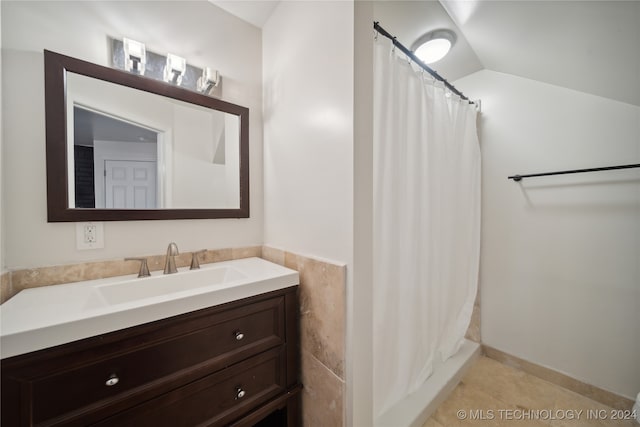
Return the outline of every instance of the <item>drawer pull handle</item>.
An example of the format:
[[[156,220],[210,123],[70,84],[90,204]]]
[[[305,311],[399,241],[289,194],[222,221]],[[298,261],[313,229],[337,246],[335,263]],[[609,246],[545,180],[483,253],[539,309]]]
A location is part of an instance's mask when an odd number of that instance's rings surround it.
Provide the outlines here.
[[[242,340],[244,338],[244,334],[239,331],[238,330],[235,334],[235,339],[238,341]]]
[[[114,386],[119,382],[119,378],[114,374],[109,377],[105,383],[106,386]]]
[[[236,392],[236,401],[237,399],[241,399],[246,395],[246,391],[241,388],[242,387],[237,387]]]

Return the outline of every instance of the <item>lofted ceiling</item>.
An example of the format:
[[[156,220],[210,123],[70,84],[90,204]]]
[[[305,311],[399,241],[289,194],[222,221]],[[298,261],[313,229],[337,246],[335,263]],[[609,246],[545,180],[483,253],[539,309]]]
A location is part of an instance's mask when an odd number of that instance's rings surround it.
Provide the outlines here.
[[[279,2],[279,0],[207,0],[211,3],[257,27],[262,28]]]
[[[470,1],[442,0],[442,4],[452,17],[486,69],[520,76],[640,106],[640,2],[603,0],[579,1]]]
[[[451,82],[482,69],[515,75],[640,106],[640,0],[566,0],[562,1],[548,0],[439,0],[374,0],[374,19],[408,48],[421,35],[433,29],[446,28],[454,30],[459,39],[448,56],[431,66]],[[254,0],[248,1],[208,0],[258,27],[263,26],[279,2]]]
[[[640,0],[618,1],[609,0],[533,1],[451,0],[427,1],[375,1],[374,17],[403,44],[410,46],[417,37],[432,29],[448,28],[457,32],[459,39],[449,55],[432,66],[451,81],[481,69],[487,69],[531,79],[640,106]]]

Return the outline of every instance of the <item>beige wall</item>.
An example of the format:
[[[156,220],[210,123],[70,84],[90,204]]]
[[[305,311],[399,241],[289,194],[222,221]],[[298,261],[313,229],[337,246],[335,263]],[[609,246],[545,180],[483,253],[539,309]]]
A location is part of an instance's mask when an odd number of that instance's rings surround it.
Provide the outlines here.
[[[188,2],[172,1],[154,2],[151,8],[148,2],[68,2],[48,1],[42,2],[2,1],[2,35],[3,155],[3,174],[12,181],[3,194],[2,216],[6,226],[2,238],[5,245],[4,266],[10,270],[65,264],[87,261],[117,259],[138,254],[160,254],[170,241],[176,241],[181,251],[262,244],[262,128],[261,33],[259,29],[232,16],[206,1]],[[248,107],[250,111],[251,219],[104,222],[105,249],[78,251],[75,246],[75,225],[71,223],[46,223],[45,135],[44,105],[43,48],[103,65],[110,64],[108,37],[130,37],[145,42],[149,50],[161,53],[172,52],[185,57],[189,63],[198,66],[210,66],[219,70],[223,77],[222,97],[228,101]]]
[[[265,243],[303,254],[309,254],[350,264],[353,256],[353,86],[353,3],[338,1],[313,1],[309,2],[280,2],[263,29],[264,143]]]
[[[346,416],[348,425],[359,426],[373,426],[373,385],[372,381],[373,357],[373,313],[373,295],[372,291],[373,275],[373,97],[373,41],[371,24],[373,20],[373,3],[369,1],[356,1],[354,8],[354,127],[354,209],[353,213],[354,231],[354,255],[350,286],[347,295],[347,345],[346,349],[347,377]]]

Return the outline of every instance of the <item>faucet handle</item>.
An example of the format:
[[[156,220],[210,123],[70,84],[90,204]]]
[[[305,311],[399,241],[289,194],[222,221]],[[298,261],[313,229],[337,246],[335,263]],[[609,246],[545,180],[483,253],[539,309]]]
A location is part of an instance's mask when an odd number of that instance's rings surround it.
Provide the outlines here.
[[[137,278],[146,277],[152,276],[151,275],[148,268],[147,259],[143,257],[128,257],[130,258],[125,258],[125,261],[140,261],[141,263],[139,272]]]
[[[200,254],[206,253],[208,251],[205,249],[201,250],[192,252],[192,259],[191,263],[190,270],[199,269],[200,267],[198,257],[199,253]]]

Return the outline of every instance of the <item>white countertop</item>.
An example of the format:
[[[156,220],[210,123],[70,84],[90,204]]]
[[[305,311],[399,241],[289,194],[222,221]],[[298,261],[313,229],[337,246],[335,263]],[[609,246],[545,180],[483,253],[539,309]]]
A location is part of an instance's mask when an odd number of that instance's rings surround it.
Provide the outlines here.
[[[298,272],[259,258],[242,259],[202,265],[200,270],[179,269],[178,273],[167,276],[157,271],[150,278],[138,278],[132,275],[35,288],[23,290],[0,306],[0,358],[6,358],[150,322],[193,311],[296,285],[300,282]],[[150,290],[158,295],[146,296],[145,289]],[[165,292],[157,289],[173,289]],[[104,291],[117,290],[108,294]]]

